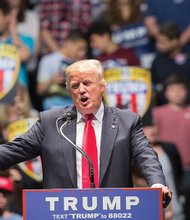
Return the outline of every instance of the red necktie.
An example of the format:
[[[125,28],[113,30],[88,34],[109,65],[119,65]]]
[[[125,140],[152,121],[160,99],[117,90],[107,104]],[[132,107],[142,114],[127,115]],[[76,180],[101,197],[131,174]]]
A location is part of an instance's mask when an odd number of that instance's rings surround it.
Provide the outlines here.
[[[98,185],[98,155],[96,142],[96,138],[94,128],[91,122],[94,118],[95,118],[93,114],[89,114],[84,116],[85,120],[85,126],[83,136],[82,148],[86,153],[88,156],[92,161],[94,168],[94,174],[95,186],[97,189]],[[87,159],[83,157],[82,158],[82,188],[90,188],[90,187],[89,168]]]

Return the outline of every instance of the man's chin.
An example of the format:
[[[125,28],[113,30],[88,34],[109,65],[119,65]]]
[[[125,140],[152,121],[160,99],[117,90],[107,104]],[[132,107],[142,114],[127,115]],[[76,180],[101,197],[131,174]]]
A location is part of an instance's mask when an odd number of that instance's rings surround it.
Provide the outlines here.
[[[84,104],[79,106],[81,107],[78,109],[81,113],[82,114],[89,114],[94,112],[93,109],[93,107],[89,104]]]

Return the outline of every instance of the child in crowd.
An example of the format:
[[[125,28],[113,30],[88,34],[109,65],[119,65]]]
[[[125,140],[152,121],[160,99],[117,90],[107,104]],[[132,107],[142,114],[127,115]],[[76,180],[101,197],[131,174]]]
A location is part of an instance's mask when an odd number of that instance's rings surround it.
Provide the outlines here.
[[[153,117],[156,124],[158,128],[159,140],[163,141],[167,141],[175,143],[180,154],[182,160],[183,170],[183,175],[181,187],[181,192],[185,195],[186,199],[185,208],[186,216],[190,216],[189,210],[190,198],[190,149],[189,145],[190,141],[190,137],[189,133],[190,127],[190,107],[187,103],[189,85],[186,79],[185,79],[180,75],[172,75],[166,80],[164,88],[164,93],[168,103],[164,105],[159,107],[155,107],[153,111]]]

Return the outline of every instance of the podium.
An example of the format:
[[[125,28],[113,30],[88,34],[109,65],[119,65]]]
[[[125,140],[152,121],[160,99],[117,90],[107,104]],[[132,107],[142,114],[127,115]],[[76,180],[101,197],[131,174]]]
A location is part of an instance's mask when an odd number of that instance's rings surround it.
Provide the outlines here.
[[[54,189],[32,190],[23,190],[23,220],[57,220],[61,219],[76,220],[84,219],[106,220],[117,219],[124,220],[122,219],[143,220],[163,220],[162,203],[162,194],[161,189],[145,188],[105,188],[100,189]]]

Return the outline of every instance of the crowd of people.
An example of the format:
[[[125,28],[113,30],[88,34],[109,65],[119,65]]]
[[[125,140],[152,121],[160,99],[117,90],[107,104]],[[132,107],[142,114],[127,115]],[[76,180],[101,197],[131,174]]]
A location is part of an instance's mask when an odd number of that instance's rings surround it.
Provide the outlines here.
[[[151,143],[163,167],[167,183],[173,191],[173,200],[168,210],[167,220],[188,220],[190,216],[189,206],[190,202],[190,135],[188,134],[190,126],[190,81],[190,20],[189,16],[190,6],[190,1],[186,0],[55,0],[0,0],[0,44],[12,44],[18,49],[20,61],[17,81],[15,85],[16,89],[13,100],[0,100],[0,142],[4,143],[8,140],[6,127],[13,122],[22,119],[38,117],[39,112],[56,107],[65,106],[74,104],[66,85],[66,68],[74,62],[85,59],[96,59],[102,62],[104,70],[127,67],[139,67],[149,70],[151,74],[151,101],[148,119],[144,125],[144,132]],[[13,212],[17,213],[13,219],[19,219],[18,214],[22,214],[20,206],[14,204],[20,203],[20,188],[41,188],[41,182],[36,183],[34,179],[27,177],[19,167],[14,167],[13,172],[18,172],[19,180],[14,180],[0,172],[0,184],[1,198],[13,193],[13,182],[16,183],[15,196],[8,211],[4,212],[3,207],[0,207],[0,219],[9,219]],[[139,183],[141,176],[134,168],[134,185],[139,186],[147,186],[144,182]],[[7,181],[7,189],[1,190],[1,177]],[[3,78],[0,76],[0,84],[4,83]],[[128,108],[121,106],[117,105],[117,107]],[[0,65],[0,74],[2,73]],[[0,93],[2,88],[0,85]]]

